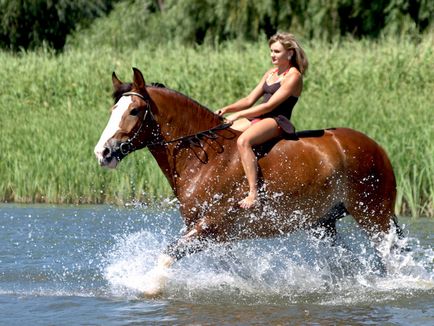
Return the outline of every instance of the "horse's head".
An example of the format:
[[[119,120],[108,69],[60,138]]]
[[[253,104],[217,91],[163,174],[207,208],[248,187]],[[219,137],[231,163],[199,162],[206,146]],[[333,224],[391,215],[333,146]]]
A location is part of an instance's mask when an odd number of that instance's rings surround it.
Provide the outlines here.
[[[99,141],[94,150],[96,156],[101,166],[115,168],[120,161],[131,152],[142,148],[147,145],[147,139],[153,139],[152,134],[155,130],[155,122],[152,116],[150,97],[146,89],[145,82],[142,73],[134,67],[133,84],[126,84],[121,82],[113,72],[112,79],[114,90],[115,104],[111,110],[111,115],[108,123],[101,136]]]

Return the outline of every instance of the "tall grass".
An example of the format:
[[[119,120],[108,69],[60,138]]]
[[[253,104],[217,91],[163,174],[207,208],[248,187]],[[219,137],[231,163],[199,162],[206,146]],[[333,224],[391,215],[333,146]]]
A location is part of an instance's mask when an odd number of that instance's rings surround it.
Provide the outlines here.
[[[168,184],[147,150],[136,152],[125,159],[114,172],[99,168],[93,155],[93,148],[107,122],[111,105],[111,72],[116,71],[120,79],[131,80],[131,66],[140,68],[148,82],[157,81],[186,94],[212,109],[217,109],[248,93],[256,84],[265,70],[270,66],[266,41],[252,44],[227,43],[216,48],[206,46],[191,48],[172,43],[151,47],[144,43],[138,43],[136,47],[120,50],[110,47],[77,46],[57,56],[46,50],[15,55],[0,52],[2,67],[0,102],[1,135],[0,146],[0,200],[22,202],[89,203],[121,203],[134,200],[145,201],[170,195]],[[389,154],[398,179],[397,213],[434,216],[434,164],[433,131],[434,73],[433,33],[424,36],[420,43],[388,38],[376,42],[347,40],[332,44],[321,42],[304,42],[310,61],[310,69],[305,80],[305,91],[294,112],[294,122],[298,129],[320,128],[345,126],[361,130],[379,142]]]

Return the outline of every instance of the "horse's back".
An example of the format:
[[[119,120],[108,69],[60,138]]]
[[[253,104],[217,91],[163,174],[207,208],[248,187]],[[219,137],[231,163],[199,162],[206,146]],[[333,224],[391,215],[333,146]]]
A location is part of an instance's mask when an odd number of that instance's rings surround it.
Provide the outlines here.
[[[355,169],[358,171],[364,170],[366,166],[371,169],[373,165],[383,168],[391,168],[390,162],[385,152],[380,145],[366,135],[358,131],[348,128],[333,128],[324,130],[324,134],[314,133],[310,136],[308,131],[298,133],[306,136],[298,137],[287,140],[283,139],[276,143],[274,147],[265,155],[262,164],[265,168],[275,168],[275,166],[282,166],[305,169],[311,167],[322,170],[330,168],[337,169]]]
[[[280,178],[286,174],[291,175],[296,179],[305,178],[313,178],[317,175],[319,171],[325,174],[332,173],[338,169],[342,168],[344,162],[339,139],[336,135],[336,130],[327,130],[320,136],[308,136],[300,137],[296,135],[279,141],[258,161],[262,172],[266,174],[270,178]]]
[[[326,129],[322,136],[308,137],[302,137],[295,140],[281,140],[258,162],[265,182],[271,191],[286,191],[292,195],[318,200],[325,200],[345,203],[349,206],[353,206],[360,202],[371,202],[386,207],[389,212],[394,205],[396,194],[396,185],[395,178],[391,164],[384,150],[373,140],[364,134],[355,130],[347,128]]]

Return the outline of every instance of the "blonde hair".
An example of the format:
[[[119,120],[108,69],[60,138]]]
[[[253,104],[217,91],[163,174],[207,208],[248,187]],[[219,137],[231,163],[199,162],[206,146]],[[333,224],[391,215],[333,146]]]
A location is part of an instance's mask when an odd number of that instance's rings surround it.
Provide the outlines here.
[[[281,32],[278,32],[270,38],[268,43],[270,47],[274,42],[280,42],[286,50],[293,50],[294,54],[291,59],[291,63],[299,70],[301,74],[305,74],[308,68],[308,60],[306,55],[304,51],[298,42],[293,34]]]

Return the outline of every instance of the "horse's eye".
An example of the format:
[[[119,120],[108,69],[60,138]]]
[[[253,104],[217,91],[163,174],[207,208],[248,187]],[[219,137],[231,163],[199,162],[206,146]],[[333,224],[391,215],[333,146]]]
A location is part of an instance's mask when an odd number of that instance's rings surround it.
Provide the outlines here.
[[[137,116],[139,112],[139,110],[135,108],[130,111],[130,115],[135,116]]]

